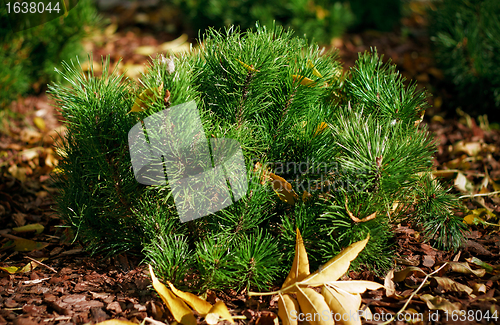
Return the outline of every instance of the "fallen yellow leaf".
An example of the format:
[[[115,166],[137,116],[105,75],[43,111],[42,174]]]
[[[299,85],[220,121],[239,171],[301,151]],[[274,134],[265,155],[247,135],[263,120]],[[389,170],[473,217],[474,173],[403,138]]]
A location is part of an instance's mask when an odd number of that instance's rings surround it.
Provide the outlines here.
[[[31,263],[27,263],[25,266],[21,267],[12,266],[8,267],[0,267],[0,269],[5,271],[11,274],[25,273],[29,272],[38,266],[38,264],[34,262],[29,262]]]
[[[299,286],[297,293],[297,298],[300,308],[304,315],[306,321],[313,325],[334,325],[334,321],[329,307],[325,300],[324,296],[320,294],[311,288],[300,288]]]
[[[283,325],[296,325],[298,324],[297,320],[297,316],[299,311],[299,306],[297,300],[287,294],[281,294],[278,303],[278,316],[281,318]]]
[[[211,304],[197,296],[191,293],[181,291],[175,288],[172,283],[171,283],[167,281],[167,283],[171,289],[174,294],[180,298],[200,314],[204,314],[202,315],[208,314],[212,306]]]
[[[278,195],[281,200],[291,205],[293,205],[298,198],[297,194],[293,191],[292,186],[286,180],[279,176],[272,173],[269,173],[269,177],[270,177],[272,181],[272,185],[273,189]]]
[[[32,240],[22,238],[18,238],[13,240],[15,245],[14,250],[15,251],[27,251],[40,250],[48,246],[50,244],[41,242],[36,242]]]
[[[338,280],[348,269],[351,261],[355,259],[359,253],[363,250],[367,243],[369,239],[369,234],[366,239],[357,242],[352,244],[336,256],[329,261],[322,267],[302,281],[300,284],[316,286],[322,285],[326,283]]]
[[[319,134],[326,128],[328,127],[328,124],[324,122],[321,122],[318,126],[313,136],[314,137]]]
[[[323,286],[321,293],[324,297],[326,302],[332,311],[335,316],[335,320],[337,324],[346,325],[357,325],[362,323],[360,317],[356,317],[361,304],[361,297],[359,293],[355,294],[350,293],[331,286]]]
[[[219,320],[219,318],[222,318],[228,321],[232,324],[234,324],[234,321],[228,310],[226,305],[221,301],[217,301],[211,308],[205,318],[208,324],[212,325],[216,324]]]
[[[314,86],[315,84],[315,82],[311,79],[303,76],[297,75],[292,75],[294,81],[295,83],[298,79],[299,80],[301,85],[308,86]]]
[[[310,274],[309,263],[307,254],[302,237],[298,228],[297,227],[296,233],[296,237],[295,254],[291,269],[289,273],[282,286],[282,289],[284,289],[291,285],[304,279]]]
[[[176,321],[182,324],[187,325],[197,325],[194,315],[187,305],[184,302],[184,301],[177,297],[163,284],[157,279],[150,264],[149,264],[149,268],[152,280],[153,286],[155,290],[160,296],[163,301],[167,306]]]
[[[353,294],[359,293],[363,293],[367,290],[376,290],[384,287],[384,285],[371,281],[360,280],[356,280],[354,281],[337,281],[331,284],[331,286],[333,286],[337,288]]]
[[[33,118],[33,122],[38,129],[43,132],[46,128],[46,125],[44,119],[41,117],[38,116]]]
[[[323,77],[319,71],[315,68],[311,60],[309,58],[307,63],[308,65],[308,67],[312,69],[314,75],[320,78],[322,78]]]
[[[44,230],[44,226],[38,223],[34,224],[31,224],[20,227],[18,227],[12,228],[13,231],[19,233],[27,232],[36,231],[37,234],[39,234]]]
[[[154,100],[154,98],[160,96],[160,94],[163,88],[163,84],[153,89],[151,88],[143,90],[135,100],[134,104],[131,109],[129,113],[132,112],[140,112],[146,109]]]
[[[260,72],[260,71],[254,68],[253,65],[249,65],[245,63],[238,59],[235,60],[237,61],[242,65],[248,70],[254,72]]]

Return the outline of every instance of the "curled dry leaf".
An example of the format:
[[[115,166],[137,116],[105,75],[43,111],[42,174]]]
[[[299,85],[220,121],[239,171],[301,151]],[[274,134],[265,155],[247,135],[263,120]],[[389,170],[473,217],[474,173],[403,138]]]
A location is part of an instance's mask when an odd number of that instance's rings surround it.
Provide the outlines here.
[[[464,140],[458,142],[453,145],[453,153],[457,154],[462,153],[466,153],[469,157],[474,157],[481,152],[482,146],[483,145],[479,142],[468,142]]]
[[[468,295],[472,294],[473,290],[473,289],[465,285],[459,283],[451,279],[444,277],[433,277],[430,282],[435,282],[439,287],[446,291],[464,292]]]
[[[363,250],[369,239],[368,235],[367,238],[361,241],[352,244],[341,252],[341,253],[326,263],[323,267],[307,277],[299,284],[308,285],[319,286],[329,282],[336,281],[347,271],[350,265],[351,261],[355,259],[359,253]]]
[[[386,295],[387,297],[401,299],[402,297],[398,294],[396,292],[394,278],[394,270],[390,270],[386,276],[384,280],[384,287],[386,291]]]
[[[439,296],[435,297],[429,294],[425,294],[420,296],[420,299],[426,303],[428,308],[432,310],[441,310],[448,313],[448,315],[452,315],[454,313],[460,315],[461,311],[461,309],[463,309],[459,303],[452,303],[446,299]]]
[[[471,269],[468,263],[466,262],[448,262],[448,270],[450,270],[454,272],[465,274],[473,274],[479,277],[481,277],[485,275],[486,271],[485,269],[479,269],[475,270]]]
[[[455,187],[462,192],[469,193],[471,193],[473,190],[473,186],[472,182],[467,179],[467,178],[463,173],[459,172],[458,171],[457,176],[454,182]]]
[[[193,313],[189,308],[184,302],[184,301],[177,297],[163,284],[157,279],[150,264],[149,264],[149,268],[152,280],[153,286],[155,290],[160,296],[163,301],[167,306],[176,321],[182,324],[187,325],[196,325],[196,320]]]
[[[334,323],[330,309],[330,308],[326,302],[324,296],[320,294],[311,288],[300,288],[299,286],[297,293],[297,298],[301,311],[304,315],[306,321],[313,325],[334,325]]]
[[[421,269],[417,267],[411,266],[397,272],[394,272],[394,281],[396,282],[400,282],[405,280],[409,275],[413,274],[421,276],[426,276],[427,274]]]
[[[279,176],[272,173],[270,173],[269,176],[271,178],[273,190],[276,192],[281,200],[289,204],[293,205],[298,198],[298,196],[293,190],[292,186],[286,180]]]
[[[487,289],[486,285],[483,283],[473,283],[472,288],[474,293],[477,294],[485,294],[487,290]]]
[[[299,311],[299,306],[297,300],[287,294],[279,294],[280,298],[278,302],[278,316],[281,318],[283,325],[298,325],[297,318],[293,315],[297,315]]]

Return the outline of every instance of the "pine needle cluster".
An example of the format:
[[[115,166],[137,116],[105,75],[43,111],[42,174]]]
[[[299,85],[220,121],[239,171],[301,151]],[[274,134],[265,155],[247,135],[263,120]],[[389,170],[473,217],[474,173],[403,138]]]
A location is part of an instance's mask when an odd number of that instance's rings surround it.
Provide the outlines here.
[[[430,179],[431,161],[435,148],[425,127],[419,124],[421,115],[426,106],[425,93],[416,90],[415,85],[405,86],[403,78],[390,63],[384,64],[376,51],[360,54],[356,65],[344,76],[336,51],[327,52],[281,28],[258,27],[256,32],[243,33],[233,27],[221,33],[210,29],[204,36],[197,52],[170,58],[156,57],[138,84],[109,70],[109,64],[105,62],[102,76],[96,77],[92,70],[83,74],[78,63],[64,64],[63,76],[71,85],[52,84],[50,90],[67,122],[67,136],[59,148],[63,158],[57,179],[61,192],[58,203],[60,214],[92,251],[116,252],[142,250],[159,274],[177,285],[201,288],[267,288],[283,279],[292,262],[297,226],[302,234],[312,267],[319,267],[349,245],[370,235],[370,240],[357,263],[380,271],[392,264],[391,226],[405,218],[413,220],[424,232],[428,239],[447,249],[459,248],[462,238],[463,225],[452,215],[457,203],[437,181]],[[196,101],[206,138],[232,138],[240,144],[247,169],[248,190],[243,197],[223,210],[189,222],[180,223],[170,185],[140,185],[134,177],[127,136],[133,126],[146,118],[166,109],[192,100]],[[149,89],[160,92],[143,101],[143,109],[130,112],[140,94]],[[277,180],[283,187],[277,189],[271,179]]]

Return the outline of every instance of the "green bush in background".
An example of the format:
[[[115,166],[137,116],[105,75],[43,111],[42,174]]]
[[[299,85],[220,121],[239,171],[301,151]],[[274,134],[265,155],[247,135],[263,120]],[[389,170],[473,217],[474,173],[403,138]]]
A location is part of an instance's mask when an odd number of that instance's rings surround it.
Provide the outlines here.
[[[382,31],[390,31],[398,24],[401,17],[401,9],[403,0],[349,0],[350,6],[355,17],[354,24],[355,29],[359,30],[366,29],[374,29]]]
[[[429,26],[435,48],[437,62],[444,72],[447,80],[453,85],[454,89],[451,104],[457,106],[461,106],[472,114],[486,112],[489,108],[500,108],[500,0],[444,0],[437,2],[435,11],[430,11]]]
[[[269,0],[245,1],[223,0],[164,0],[174,3],[181,8],[186,20],[186,26],[195,31],[199,30],[203,31],[209,27],[219,28],[237,25],[243,29],[254,28],[254,21],[259,21],[263,25],[271,26],[274,20],[279,25],[292,28],[299,35],[306,35],[310,39],[322,44],[329,44],[332,38],[340,37],[349,27],[354,26],[361,28],[374,28],[382,30],[390,30],[400,20],[400,0],[389,0],[367,1],[354,0],[346,1],[324,0],[293,0],[289,1]]]
[[[82,53],[81,40],[88,34],[92,27],[98,25],[98,17],[92,0],[82,0],[70,11],[66,17],[60,17],[46,23],[29,29],[16,32],[12,30],[7,17],[12,18],[12,13],[7,13],[6,6],[2,5],[0,11],[0,108],[4,108],[19,96],[27,93],[31,90],[43,90],[46,84],[58,76],[53,67],[59,67],[62,60],[68,60]],[[16,23],[15,19],[9,22]]]

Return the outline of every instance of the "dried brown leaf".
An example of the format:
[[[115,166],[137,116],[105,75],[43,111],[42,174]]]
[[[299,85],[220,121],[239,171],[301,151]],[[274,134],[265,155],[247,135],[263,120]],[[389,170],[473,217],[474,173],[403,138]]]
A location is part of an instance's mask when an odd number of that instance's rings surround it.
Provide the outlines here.
[[[441,310],[448,313],[448,315],[449,315],[460,313],[463,308],[461,307],[460,303],[452,303],[446,299],[439,296],[435,297],[429,294],[425,294],[420,296],[420,299],[426,303],[428,308],[432,310]]]
[[[433,277],[430,282],[435,282],[440,287],[444,290],[447,291],[464,292],[468,294],[468,295],[472,294],[473,290],[473,289],[465,285],[459,283],[451,279],[444,277]]]

